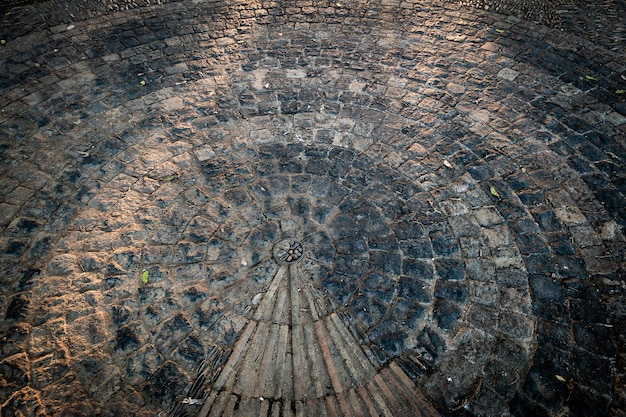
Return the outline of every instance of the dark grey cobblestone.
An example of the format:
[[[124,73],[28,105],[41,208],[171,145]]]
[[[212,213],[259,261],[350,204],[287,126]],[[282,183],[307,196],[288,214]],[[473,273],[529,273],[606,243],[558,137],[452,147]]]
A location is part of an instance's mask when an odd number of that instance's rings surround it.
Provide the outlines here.
[[[100,14],[55,26],[33,22],[28,31],[3,33],[0,108],[0,252],[1,410],[26,415],[155,415],[181,409],[184,397],[203,393],[215,381],[197,368],[201,362],[224,367],[278,268],[271,255],[275,242],[295,237],[306,247],[299,271],[309,280],[320,303],[353,331],[360,347],[381,371],[396,362],[442,415],[622,416],[626,409],[624,262],[626,120],[623,109],[626,70],[623,52],[575,35],[489,11],[480,11],[445,2],[313,3],[181,2]],[[13,26],[26,23],[20,13],[6,17]]]

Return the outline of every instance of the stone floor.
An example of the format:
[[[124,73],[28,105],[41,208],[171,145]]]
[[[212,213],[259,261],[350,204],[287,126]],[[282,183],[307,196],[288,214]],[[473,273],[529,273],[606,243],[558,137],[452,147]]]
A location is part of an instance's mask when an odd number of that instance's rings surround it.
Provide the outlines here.
[[[17,9],[4,17],[0,50],[0,338],[0,415],[7,416],[626,416],[626,244],[626,52],[595,38],[441,0],[364,2],[187,0],[114,11],[53,26],[28,19]]]

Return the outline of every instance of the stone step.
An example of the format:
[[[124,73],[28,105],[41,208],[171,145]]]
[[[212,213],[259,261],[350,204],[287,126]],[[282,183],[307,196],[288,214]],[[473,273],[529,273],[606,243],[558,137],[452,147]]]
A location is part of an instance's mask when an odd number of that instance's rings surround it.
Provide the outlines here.
[[[374,376],[372,380],[343,392],[299,401],[287,399],[277,399],[262,397],[243,397],[227,391],[211,391],[206,400],[198,417],[258,417],[285,416],[354,417],[377,417],[381,416],[392,417],[402,416],[421,417],[435,417],[439,416],[438,412],[433,408],[399,367],[393,362]]]

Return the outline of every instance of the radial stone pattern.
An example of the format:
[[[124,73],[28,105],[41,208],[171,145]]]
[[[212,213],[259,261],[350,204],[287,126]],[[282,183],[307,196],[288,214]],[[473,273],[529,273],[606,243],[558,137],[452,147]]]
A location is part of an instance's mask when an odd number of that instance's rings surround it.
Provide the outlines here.
[[[402,2],[207,1],[197,0],[134,8],[57,26],[29,25],[27,8],[6,16],[0,49],[0,228],[0,409],[3,416],[619,416],[626,414],[625,375],[626,316],[624,259],[626,128],[624,49],[609,50],[574,35],[506,16],[434,0]]]

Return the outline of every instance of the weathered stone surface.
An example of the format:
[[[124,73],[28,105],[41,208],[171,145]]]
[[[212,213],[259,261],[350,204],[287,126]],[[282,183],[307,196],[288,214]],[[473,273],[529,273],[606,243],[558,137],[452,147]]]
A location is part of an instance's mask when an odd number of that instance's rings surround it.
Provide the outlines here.
[[[190,381],[188,377],[172,362],[166,362],[150,379],[143,390],[150,398],[154,398],[156,402],[167,408],[172,405],[174,401],[184,389]]]
[[[4,403],[14,392],[18,391],[27,386],[31,383],[31,376],[30,361],[26,353],[19,353],[12,356],[7,357],[0,362],[0,373],[1,377],[0,382],[0,402]]]
[[[197,415],[204,406],[206,415],[439,415],[463,413],[470,415],[618,415],[624,410],[624,235],[624,124],[621,119],[623,52],[610,37],[621,29],[560,31],[497,13],[511,11],[509,1],[469,1],[484,11],[445,1],[331,4],[295,2],[279,6],[268,3],[164,2],[140,8],[119,0],[113,8],[92,10],[93,0],[79,12],[71,2],[52,11],[54,0],[5,15],[0,30],[0,91],[0,246],[2,413],[30,415]],[[287,265],[276,261],[275,244],[285,239],[297,239],[304,249],[301,261]],[[526,15],[543,21],[556,19],[552,3],[527,2]],[[563,22],[575,22],[574,9],[562,6]],[[595,8],[613,14],[615,1]],[[51,22],[72,11],[71,23]]]
[[[0,405],[0,410],[1,410],[8,415],[14,414],[12,415],[20,415],[16,413],[26,416],[41,417],[46,416],[48,412],[42,401],[40,394],[35,389],[28,387],[14,392],[12,396]]]

